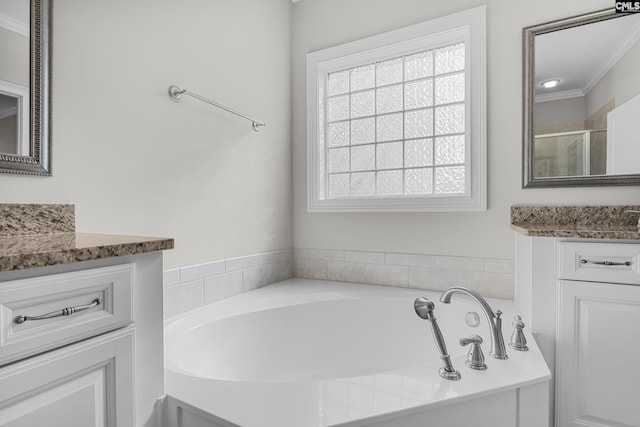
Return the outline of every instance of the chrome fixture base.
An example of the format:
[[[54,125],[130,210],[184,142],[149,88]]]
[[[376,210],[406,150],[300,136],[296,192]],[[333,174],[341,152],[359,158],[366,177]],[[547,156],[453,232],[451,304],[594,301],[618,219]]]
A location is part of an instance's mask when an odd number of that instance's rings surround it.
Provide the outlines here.
[[[528,351],[529,349],[527,345],[526,337],[524,336],[523,329],[525,325],[520,316],[516,315],[512,324],[514,327],[514,331],[512,335],[510,340],[509,347],[515,350],[520,351]]]
[[[180,102],[183,98],[183,94],[186,92],[186,88],[185,90],[181,90],[176,86],[173,85],[168,88],[168,93],[171,100],[175,102]]]
[[[508,359],[508,355],[504,354],[497,354],[493,352],[489,352],[489,355],[493,358],[501,360],[505,360]]]
[[[459,371],[453,369],[453,371],[447,371],[445,367],[441,367],[438,372],[441,377],[445,379],[450,380],[456,381],[461,379],[461,375]]]
[[[469,367],[470,369],[479,370],[487,370],[487,366],[485,363],[479,364],[473,363],[473,362],[469,360],[465,360],[465,365]]]

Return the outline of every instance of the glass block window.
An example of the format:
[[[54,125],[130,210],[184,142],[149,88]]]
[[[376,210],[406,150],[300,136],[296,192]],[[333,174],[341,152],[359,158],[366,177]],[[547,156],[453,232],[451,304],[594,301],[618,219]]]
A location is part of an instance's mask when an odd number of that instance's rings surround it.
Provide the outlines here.
[[[406,195],[463,194],[467,191],[466,172],[465,101],[466,63],[464,41],[448,45],[333,72],[327,74],[325,97],[327,140],[325,146],[327,162],[325,175],[327,182],[326,198],[365,197],[401,197]]]
[[[309,145],[309,210],[373,211],[398,210],[486,210],[484,159],[485,155],[484,74],[484,7],[446,18],[452,27],[443,29],[441,21],[431,28],[432,21],[398,32],[394,32],[309,55],[308,83]]]

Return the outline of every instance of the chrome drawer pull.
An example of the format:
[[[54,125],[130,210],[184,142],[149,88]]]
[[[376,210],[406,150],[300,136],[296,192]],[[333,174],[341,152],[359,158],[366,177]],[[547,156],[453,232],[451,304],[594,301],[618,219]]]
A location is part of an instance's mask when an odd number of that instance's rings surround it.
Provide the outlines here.
[[[591,264],[609,266],[631,266],[632,263],[629,261],[623,262],[603,261],[594,261],[583,259],[581,261],[582,264]]]
[[[75,313],[86,310],[99,305],[102,303],[102,298],[96,298],[90,304],[72,307],[66,307],[66,308],[38,316],[31,316],[21,315],[16,317],[15,320],[16,323],[21,324],[29,320],[40,320],[54,318],[56,317],[69,316]]]

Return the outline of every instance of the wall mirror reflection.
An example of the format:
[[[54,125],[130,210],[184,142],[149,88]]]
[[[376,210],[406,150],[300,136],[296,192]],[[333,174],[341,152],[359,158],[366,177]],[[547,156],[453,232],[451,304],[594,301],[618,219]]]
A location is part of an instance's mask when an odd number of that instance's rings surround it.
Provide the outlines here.
[[[50,107],[50,4],[49,0],[13,0],[0,2],[0,172],[41,175],[51,175]]]
[[[524,31],[524,187],[594,185],[629,185],[640,184],[640,37],[640,14],[618,14],[613,10],[605,10],[523,29]]]
[[[4,81],[0,81],[0,152],[24,156],[29,156],[29,108],[28,87],[15,85]]]

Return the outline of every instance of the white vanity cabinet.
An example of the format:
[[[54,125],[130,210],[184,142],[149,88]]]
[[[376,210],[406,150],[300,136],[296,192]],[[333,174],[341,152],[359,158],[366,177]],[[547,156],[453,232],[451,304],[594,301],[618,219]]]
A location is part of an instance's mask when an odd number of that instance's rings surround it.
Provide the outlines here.
[[[558,290],[558,322],[556,354],[556,404],[558,425],[563,427],[604,426],[640,426],[640,367],[638,359],[640,352],[640,342],[635,331],[640,325],[640,286],[560,280]]]
[[[640,323],[640,241],[610,241],[583,239],[566,239],[551,237],[530,237],[516,234],[516,274],[515,299],[525,316],[549,366],[554,374],[555,388],[555,417],[548,423],[557,427],[614,426],[640,426],[640,367],[638,360],[640,341],[636,339],[636,330]]]
[[[164,394],[163,374],[162,297],[162,252],[147,253],[5,272],[0,272],[0,426],[23,427],[57,426],[72,427],[153,427],[158,425],[161,414],[158,403]],[[58,316],[65,308],[68,315]]]
[[[133,369],[134,365],[134,327],[129,327],[16,363],[0,369],[0,427],[70,426],[95,427],[115,426],[130,427],[135,426]]]

